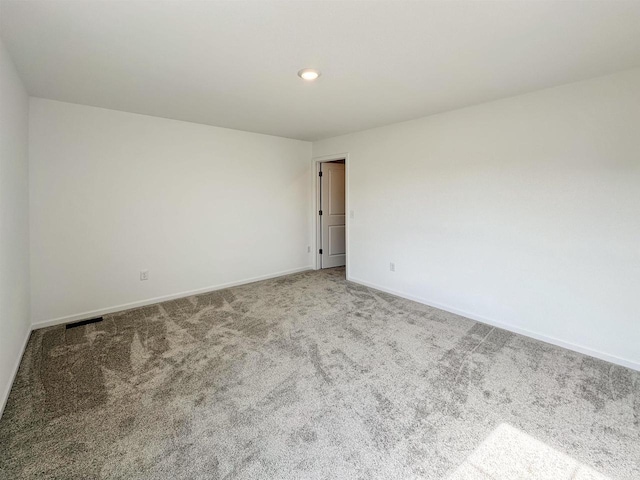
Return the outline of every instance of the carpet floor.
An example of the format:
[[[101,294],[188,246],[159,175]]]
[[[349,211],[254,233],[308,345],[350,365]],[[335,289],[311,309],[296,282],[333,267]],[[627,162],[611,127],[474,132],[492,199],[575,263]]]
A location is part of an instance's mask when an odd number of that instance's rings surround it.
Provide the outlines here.
[[[108,315],[101,322],[71,329],[59,326],[33,331],[0,424],[0,477],[4,479],[357,479],[615,479],[640,479],[640,373],[345,281],[343,268],[297,274]]]

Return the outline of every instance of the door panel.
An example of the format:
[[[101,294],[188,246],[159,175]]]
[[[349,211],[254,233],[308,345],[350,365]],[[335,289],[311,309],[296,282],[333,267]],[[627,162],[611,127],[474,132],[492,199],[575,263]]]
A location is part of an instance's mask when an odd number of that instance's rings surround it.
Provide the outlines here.
[[[321,227],[321,247],[323,251],[321,258],[321,268],[327,268],[346,265],[345,217],[345,165],[338,163],[321,163],[322,174],[320,178],[321,188],[321,209],[323,213],[320,217]]]
[[[345,234],[345,226],[329,226],[329,241],[328,250],[330,256],[338,255],[342,255],[346,253]]]
[[[345,216],[345,188],[344,165],[338,164],[336,165],[342,168],[336,168],[333,166],[328,169],[327,178],[329,191],[328,196],[329,203],[328,207],[329,215]]]

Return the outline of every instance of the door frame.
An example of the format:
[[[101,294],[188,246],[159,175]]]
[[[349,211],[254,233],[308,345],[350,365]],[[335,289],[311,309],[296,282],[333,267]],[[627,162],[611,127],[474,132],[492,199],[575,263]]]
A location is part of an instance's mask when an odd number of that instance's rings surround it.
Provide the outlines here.
[[[313,256],[313,269],[316,270],[320,269],[321,261],[321,256],[319,253],[319,246],[321,243],[321,230],[319,214],[320,198],[320,179],[319,174],[322,163],[326,163],[334,161],[344,160],[345,164],[345,249],[346,259],[345,263],[346,273],[346,277],[349,278],[349,220],[350,216],[349,203],[349,153],[339,153],[315,157],[312,158],[312,190],[313,194],[312,209],[312,229],[311,237],[315,254]]]

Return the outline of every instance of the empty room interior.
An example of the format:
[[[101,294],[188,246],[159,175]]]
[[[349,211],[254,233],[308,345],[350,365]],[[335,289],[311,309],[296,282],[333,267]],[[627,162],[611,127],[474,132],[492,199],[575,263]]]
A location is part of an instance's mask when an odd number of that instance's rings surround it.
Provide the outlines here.
[[[0,479],[229,479],[638,480],[640,473],[640,0],[207,1],[153,0],[0,0]]]

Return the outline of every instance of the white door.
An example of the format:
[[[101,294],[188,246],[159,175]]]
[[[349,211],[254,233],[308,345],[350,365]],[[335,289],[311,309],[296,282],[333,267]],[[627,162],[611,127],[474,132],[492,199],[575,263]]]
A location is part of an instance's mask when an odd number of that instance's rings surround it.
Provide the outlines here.
[[[321,163],[320,189],[321,193],[320,203],[321,245],[321,268],[344,266],[346,262],[345,221],[345,163]]]

